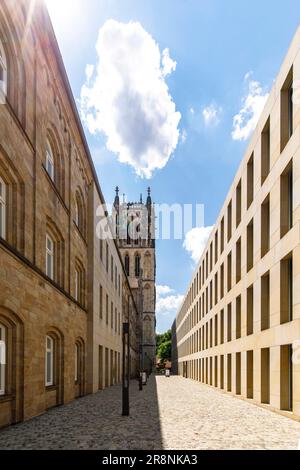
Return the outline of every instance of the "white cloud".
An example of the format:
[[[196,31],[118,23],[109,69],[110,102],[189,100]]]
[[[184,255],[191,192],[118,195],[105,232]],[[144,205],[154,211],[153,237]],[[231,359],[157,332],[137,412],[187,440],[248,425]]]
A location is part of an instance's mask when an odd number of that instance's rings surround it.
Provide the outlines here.
[[[179,308],[182,303],[184,296],[179,294],[175,294],[177,295],[172,295],[165,297],[159,297],[157,298],[156,307],[157,314],[164,315],[175,314]]]
[[[157,297],[156,304],[156,309],[157,313],[164,316],[169,315],[175,315],[180,306],[183,302],[184,296],[179,294],[174,293],[174,289],[173,289],[168,286],[157,285],[156,288]],[[171,293],[173,295],[167,295]]]
[[[178,126],[181,116],[176,110],[166,82],[165,77],[174,71],[177,63],[170,58],[169,50],[165,49],[161,54],[159,47],[150,34],[146,32],[139,22],[130,22],[126,24],[110,19],[100,28],[96,47],[98,58],[95,66],[93,77],[88,76],[91,70],[90,65],[87,71],[87,80],[81,90],[81,115],[90,132],[94,134],[101,132],[107,136],[107,148],[116,154],[120,162],[131,165],[139,176],[149,178],[155,169],[163,169],[178,144],[179,136]]]
[[[87,82],[89,83],[93,75],[94,71],[94,65],[90,64],[87,64],[86,67],[85,71],[86,77]]]
[[[195,113],[195,111],[193,107],[190,108],[190,113],[194,115]]]
[[[174,71],[176,70],[177,62],[171,59],[169,51],[169,49],[167,48],[163,50],[162,57],[162,65],[163,67],[162,72],[164,77],[165,77],[170,74]]]
[[[247,85],[247,93],[242,100],[242,107],[239,113],[234,116],[233,121],[232,139],[238,141],[247,140],[248,138],[254,130],[256,126],[265,104],[269,95],[259,82],[252,79],[252,72],[249,72],[245,75],[244,80]]]
[[[156,287],[156,292],[158,296],[165,295],[173,292],[175,291],[168,286],[158,285]]]
[[[186,234],[183,246],[190,254],[194,262],[197,263],[199,260],[204,250],[210,235],[213,229],[213,226],[206,227],[197,227],[192,229],[188,232]]]
[[[184,144],[186,142],[187,138],[187,133],[186,129],[183,129],[181,133],[181,143]]]
[[[215,105],[213,103],[203,109],[202,114],[204,122],[206,126],[217,126],[220,122],[220,118],[222,111],[222,107]]]

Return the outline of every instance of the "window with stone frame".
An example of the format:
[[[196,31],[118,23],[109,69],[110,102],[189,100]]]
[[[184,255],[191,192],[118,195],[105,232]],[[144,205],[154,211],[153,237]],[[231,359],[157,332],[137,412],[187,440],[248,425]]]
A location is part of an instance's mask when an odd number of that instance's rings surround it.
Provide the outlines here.
[[[55,365],[55,341],[53,337],[48,335],[46,337],[46,343],[45,364],[45,383],[46,387],[53,386],[55,383],[55,369],[54,371]]]
[[[0,38],[0,102],[1,104],[4,100],[7,94],[7,59],[3,44]]]
[[[7,208],[7,186],[2,178],[0,176],[0,237],[4,239],[6,239],[6,228]]]
[[[6,358],[7,338],[7,331],[6,327],[2,324],[0,322],[0,396],[6,394],[6,383],[7,369]]]

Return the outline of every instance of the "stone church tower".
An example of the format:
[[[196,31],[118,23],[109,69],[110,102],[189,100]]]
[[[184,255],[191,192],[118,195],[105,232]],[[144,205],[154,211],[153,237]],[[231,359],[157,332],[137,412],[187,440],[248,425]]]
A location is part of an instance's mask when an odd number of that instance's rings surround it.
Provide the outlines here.
[[[141,326],[140,351],[140,365],[141,369],[151,371],[155,364],[156,348],[155,332],[156,326],[155,310],[156,302],[156,268],[155,245],[155,223],[154,206],[152,203],[150,187],[148,190],[148,197],[144,205],[141,194],[139,202],[124,202],[120,203],[119,192],[119,188],[117,187],[114,203],[113,216],[113,221],[115,228],[117,243],[119,247],[126,272],[128,276],[130,284],[140,315]]]

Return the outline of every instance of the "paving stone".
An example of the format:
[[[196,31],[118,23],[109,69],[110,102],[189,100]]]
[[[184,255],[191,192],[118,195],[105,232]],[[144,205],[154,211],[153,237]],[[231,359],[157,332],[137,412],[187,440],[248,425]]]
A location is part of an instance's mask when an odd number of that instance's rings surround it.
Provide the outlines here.
[[[0,449],[74,449],[115,450],[119,449],[172,450],[181,449],[185,450],[220,449],[296,449],[300,438],[300,423],[226,394],[207,386],[179,377],[152,376],[142,392],[138,390],[138,383],[132,380],[130,391],[130,417],[121,417],[121,386],[116,386],[80,399],[58,408],[53,408],[43,415],[26,422],[0,430]]]

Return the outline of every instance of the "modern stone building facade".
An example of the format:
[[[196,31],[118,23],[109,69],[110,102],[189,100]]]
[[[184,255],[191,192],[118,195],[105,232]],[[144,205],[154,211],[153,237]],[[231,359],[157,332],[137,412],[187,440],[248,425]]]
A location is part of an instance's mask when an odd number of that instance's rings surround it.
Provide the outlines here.
[[[300,64],[300,29],[298,29],[272,90],[208,242],[197,267],[187,293],[173,325],[173,365],[180,375],[193,379],[299,419],[300,415],[300,369],[299,350],[300,328],[300,104],[299,96]]]
[[[140,365],[142,370],[152,371],[155,361],[155,357],[156,341],[155,336],[156,320],[155,316],[156,296],[156,286],[155,288],[156,274],[155,237],[155,220],[154,209],[149,188],[145,205],[142,200],[142,194],[139,202],[124,202],[120,203],[119,194],[119,190],[117,187],[113,215],[115,229],[117,236],[117,241],[123,261],[125,271],[128,277],[135,301],[137,307],[140,313],[141,323],[141,335],[139,347],[141,357],[141,361]]]
[[[102,254],[96,231],[96,209],[99,204],[104,208],[104,201],[48,14],[43,2],[32,2],[29,9],[27,0],[3,0],[0,4],[0,90],[0,174],[0,350],[1,354],[0,379],[0,427],[27,419],[42,413],[47,409],[120,381],[121,346],[122,340],[120,332],[123,319],[123,285],[128,283],[116,243],[112,240],[105,241]],[[129,313],[134,327],[138,313],[132,300]],[[131,336],[136,344],[135,329]],[[138,358],[133,356],[132,361],[138,363]],[[102,286],[102,303],[99,297]],[[130,290],[126,297],[132,299]]]

